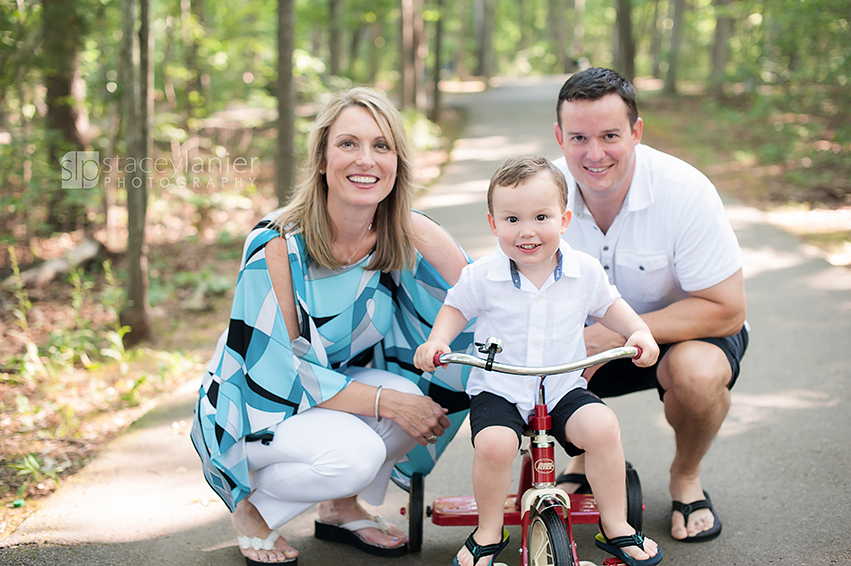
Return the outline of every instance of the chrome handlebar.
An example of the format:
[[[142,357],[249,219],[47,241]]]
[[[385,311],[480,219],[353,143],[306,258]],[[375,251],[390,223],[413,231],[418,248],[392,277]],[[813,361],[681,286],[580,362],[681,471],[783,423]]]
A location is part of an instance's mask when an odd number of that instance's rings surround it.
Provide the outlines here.
[[[538,376],[543,376],[567,373],[622,358],[637,358],[641,356],[641,349],[637,347],[621,347],[605,351],[595,355],[576,361],[560,365],[536,368],[504,364],[493,361],[489,369],[487,360],[467,354],[454,352],[434,354],[434,366],[442,366],[453,363],[466,365],[513,375]]]

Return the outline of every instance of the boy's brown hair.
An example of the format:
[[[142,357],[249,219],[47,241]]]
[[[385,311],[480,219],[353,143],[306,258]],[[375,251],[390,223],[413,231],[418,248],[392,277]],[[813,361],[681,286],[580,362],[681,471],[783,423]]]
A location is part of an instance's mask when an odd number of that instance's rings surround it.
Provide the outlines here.
[[[488,211],[493,215],[493,192],[496,187],[504,187],[513,188],[542,173],[547,173],[559,190],[560,198],[563,208],[567,209],[568,195],[568,188],[566,180],[562,172],[547,159],[536,155],[527,154],[507,159],[493,175],[490,181],[487,196]]]

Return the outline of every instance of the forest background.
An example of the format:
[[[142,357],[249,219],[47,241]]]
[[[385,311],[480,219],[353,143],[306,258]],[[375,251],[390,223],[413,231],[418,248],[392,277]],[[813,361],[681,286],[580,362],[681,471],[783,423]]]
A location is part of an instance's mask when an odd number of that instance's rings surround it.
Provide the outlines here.
[[[817,246],[830,262],[851,266],[851,14],[846,0],[523,0],[243,0],[0,0],[0,432],[0,538],[8,534],[52,491],[165,394],[199,374],[226,320],[243,238],[256,220],[286,200],[315,113],[330,92],[363,83],[387,92],[402,110],[416,152],[423,191],[439,174],[464,118],[443,102],[445,92],[485,89],[494,77],[569,73],[588,65],[613,67],[636,82],[641,112],[664,147],[703,169],[723,189]]]

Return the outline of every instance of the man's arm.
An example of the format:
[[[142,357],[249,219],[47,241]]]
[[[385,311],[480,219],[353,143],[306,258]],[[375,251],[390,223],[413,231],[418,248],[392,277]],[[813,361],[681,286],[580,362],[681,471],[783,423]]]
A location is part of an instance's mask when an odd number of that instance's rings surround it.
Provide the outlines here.
[[[658,344],[674,343],[699,338],[729,336],[738,332],[744,324],[746,312],[746,304],[743,273],[741,269],[725,280],[707,289],[690,293],[690,296],[659,310],[640,315],[647,324]],[[599,324],[595,324],[586,328],[585,333],[587,355],[592,355],[611,348],[623,346],[626,338]]]

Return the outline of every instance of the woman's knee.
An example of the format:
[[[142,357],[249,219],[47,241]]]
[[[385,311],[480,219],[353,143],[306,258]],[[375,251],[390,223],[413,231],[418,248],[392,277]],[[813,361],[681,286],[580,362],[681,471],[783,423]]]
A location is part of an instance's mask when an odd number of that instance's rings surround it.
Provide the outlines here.
[[[366,384],[376,386],[382,385],[385,388],[416,395],[424,395],[415,383],[408,379],[388,371],[369,368],[350,368],[347,372],[348,375],[357,381]]]
[[[345,438],[341,438],[344,442],[330,449],[314,462],[315,469],[319,475],[328,478],[336,477],[343,478],[351,485],[354,492],[369,484],[375,477],[387,459],[387,452],[385,444],[380,437],[371,431],[357,435],[349,435]]]

